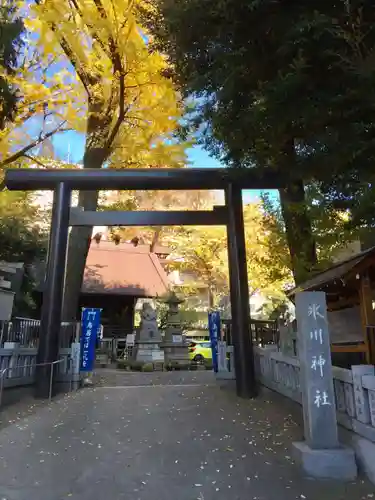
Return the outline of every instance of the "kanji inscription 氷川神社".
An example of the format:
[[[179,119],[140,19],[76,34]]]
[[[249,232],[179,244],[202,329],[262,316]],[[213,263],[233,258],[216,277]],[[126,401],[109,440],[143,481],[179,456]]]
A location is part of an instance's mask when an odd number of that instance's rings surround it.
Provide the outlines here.
[[[296,295],[296,310],[301,377],[301,384],[305,424],[305,430],[306,438],[311,448],[334,448],[337,444],[337,428],[330,348],[325,296],[324,292],[303,292]]]
[[[326,298],[324,292],[300,292],[295,295],[298,350],[300,369],[300,382],[303,408],[305,441],[293,443],[296,461],[300,461],[306,473],[312,476],[351,479],[355,477],[357,472],[354,454],[353,450],[341,447],[339,443],[336,415],[336,406],[334,393],[329,332],[327,318]]]

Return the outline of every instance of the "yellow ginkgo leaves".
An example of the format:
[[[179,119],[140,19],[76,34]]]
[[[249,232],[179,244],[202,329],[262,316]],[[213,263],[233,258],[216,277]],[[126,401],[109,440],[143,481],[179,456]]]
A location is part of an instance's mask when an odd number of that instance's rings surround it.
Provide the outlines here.
[[[2,160],[40,132],[29,126],[30,119],[44,116],[43,126],[49,130],[60,125],[87,134],[86,148],[102,149],[102,162],[109,161],[118,166],[131,164],[156,166],[160,165],[179,166],[184,162],[184,146],[177,145],[173,138],[182,110],[181,100],[170,79],[164,76],[168,64],[163,55],[149,50],[147,32],[138,22],[136,13],[141,0],[40,0],[32,2],[27,0],[19,5],[27,30],[27,45],[20,70],[10,81],[19,91],[18,112],[16,122],[0,133],[0,155]]]

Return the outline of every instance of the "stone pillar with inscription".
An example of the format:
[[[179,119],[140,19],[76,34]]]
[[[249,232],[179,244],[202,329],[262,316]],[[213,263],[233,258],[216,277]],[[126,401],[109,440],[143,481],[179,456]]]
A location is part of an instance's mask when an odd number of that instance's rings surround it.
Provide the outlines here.
[[[338,435],[330,345],[326,306],[325,292],[300,292],[296,296],[297,339],[298,340],[300,367],[300,380],[302,396],[304,423],[305,442],[293,443],[295,455],[307,474],[316,477],[350,480],[355,478],[357,474],[354,451],[339,444]]]

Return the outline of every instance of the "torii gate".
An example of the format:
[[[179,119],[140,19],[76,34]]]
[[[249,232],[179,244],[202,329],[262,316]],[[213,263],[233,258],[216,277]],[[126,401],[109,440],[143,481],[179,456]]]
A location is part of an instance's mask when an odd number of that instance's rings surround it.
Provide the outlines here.
[[[255,397],[257,393],[250,323],[249,296],[243,214],[242,189],[278,189],[286,183],[275,171],[261,171],[257,169],[166,169],[11,169],[6,172],[4,184],[10,190],[54,190],[54,196],[45,288],[41,314],[38,362],[46,365],[38,367],[36,374],[36,397],[48,398],[51,365],[46,364],[57,360],[62,309],[69,226],[120,225],[124,226],[203,225],[225,225],[227,229],[230,291],[232,318],[232,334],[234,350],[237,395],[246,398]],[[71,190],[225,190],[225,205],[209,211],[119,212],[99,212],[70,209]]]

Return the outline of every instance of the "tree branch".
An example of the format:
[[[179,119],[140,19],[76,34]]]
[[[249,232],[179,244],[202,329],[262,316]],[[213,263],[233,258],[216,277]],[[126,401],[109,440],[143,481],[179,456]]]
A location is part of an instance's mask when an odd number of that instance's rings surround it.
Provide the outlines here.
[[[111,60],[112,60],[114,77],[118,74],[119,76],[119,115],[106,142],[106,147],[108,150],[111,146],[118,133],[127,111],[125,108],[125,76],[126,74],[117,45],[112,35],[109,35],[109,48]],[[107,15],[102,3],[101,0],[93,0],[96,6],[100,15],[103,19],[107,19]],[[126,108],[129,109],[130,105]]]
[[[78,75],[87,93],[87,95],[91,95],[90,87],[93,85],[93,78],[89,76],[89,74],[85,71],[83,69],[76,59],[76,58],[67,41],[64,37],[60,37],[60,44],[64,52],[68,58]],[[57,32],[55,24],[51,27],[52,31]]]
[[[98,43],[104,52],[105,53],[110,57],[110,55],[108,49],[103,42],[96,33],[95,31],[95,27],[91,24],[89,24],[85,19],[85,23],[89,29],[91,33],[92,38]],[[81,18],[83,21],[83,15],[79,6],[78,2],[75,0],[70,0],[71,6],[76,10],[78,14]]]
[[[47,167],[45,164],[35,157],[31,155],[25,154],[24,153],[23,157],[29,159],[39,165],[44,168],[48,168]]]
[[[4,167],[14,162],[20,158],[25,156],[27,153],[40,144],[45,140],[53,136],[54,134],[71,130],[70,128],[62,129],[66,122],[65,121],[53,130],[45,134],[32,142],[23,148],[19,151],[13,154],[1,162],[0,163],[0,168]]]
[[[106,147],[109,149],[115,139],[124,120],[127,110],[129,110],[131,105],[136,100],[134,99],[132,103],[125,109],[125,87],[124,83],[125,79],[125,75],[120,75],[119,90],[119,114],[111,132],[106,142]]]
[[[84,70],[79,62],[65,37],[61,35],[61,33],[58,28],[56,24],[52,22],[50,25],[51,30],[56,36],[60,44],[63,51],[67,57],[77,73],[88,95],[91,95],[90,88],[94,82],[92,77]],[[40,6],[42,5],[41,0],[35,0],[36,4]]]

